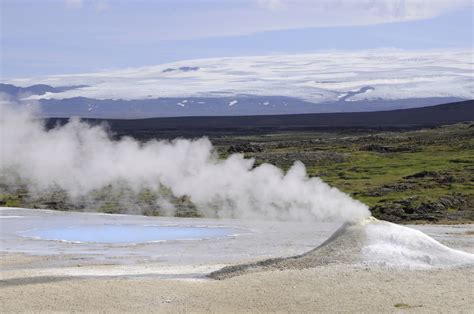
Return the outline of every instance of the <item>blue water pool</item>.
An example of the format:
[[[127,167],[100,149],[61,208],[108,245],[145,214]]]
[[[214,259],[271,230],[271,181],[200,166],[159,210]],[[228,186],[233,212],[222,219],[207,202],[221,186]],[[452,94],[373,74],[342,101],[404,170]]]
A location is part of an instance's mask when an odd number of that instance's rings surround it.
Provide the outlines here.
[[[85,225],[81,226],[76,226],[45,229],[38,229],[21,232],[22,237],[23,236],[46,240],[58,240],[72,242],[99,243],[140,243],[158,241],[217,238],[237,234],[239,230],[234,228],[214,227],[154,226],[127,225]]]

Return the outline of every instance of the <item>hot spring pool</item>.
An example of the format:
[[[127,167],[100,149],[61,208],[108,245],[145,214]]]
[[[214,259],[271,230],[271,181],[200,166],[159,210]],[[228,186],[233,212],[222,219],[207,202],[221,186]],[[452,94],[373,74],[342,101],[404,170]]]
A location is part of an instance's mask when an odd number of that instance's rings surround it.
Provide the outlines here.
[[[131,225],[83,225],[79,226],[75,226],[45,229],[37,229],[21,232],[20,235],[37,239],[87,243],[109,243],[113,244],[122,243],[140,243],[162,241],[200,239],[217,238],[229,236],[237,234],[242,231],[234,228],[216,227],[198,227],[176,226],[163,226],[153,225],[149,226]]]

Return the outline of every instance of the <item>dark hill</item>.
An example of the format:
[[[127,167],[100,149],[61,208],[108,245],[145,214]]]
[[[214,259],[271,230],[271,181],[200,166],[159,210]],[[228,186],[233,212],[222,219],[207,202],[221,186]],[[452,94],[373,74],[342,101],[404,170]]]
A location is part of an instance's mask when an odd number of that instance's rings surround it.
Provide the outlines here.
[[[55,87],[43,84],[39,84],[33,85],[26,87],[21,87],[9,84],[0,83],[0,93],[4,93],[11,97],[16,98],[24,97],[28,95],[43,95],[47,93],[57,93],[68,90],[86,87],[86,85],[67,86]]]
[[[474,100],[418,108],[371,112],[305,114],[245,116],[196,117],[155,118],[126,120],[110,119],[83,119],[92,123],[98,123],[107,122],[113,131],[124,134],[132,134],[136,132],[170,132],[200,134],[223,132],[248,133],[258,133],[262,131],[287,131],[310,130],[360,129],[391,129],[429,127],[470,121],[474,121]],[[48,119],[48,126],[65,123],[68,119],[60,118]]]

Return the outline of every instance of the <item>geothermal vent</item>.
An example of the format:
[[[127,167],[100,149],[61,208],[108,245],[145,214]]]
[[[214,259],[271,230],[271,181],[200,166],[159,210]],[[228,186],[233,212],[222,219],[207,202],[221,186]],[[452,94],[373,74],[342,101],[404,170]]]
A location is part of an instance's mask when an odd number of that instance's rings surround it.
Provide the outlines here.
[[[334,233],[331,237],[318,247],[301,255],[285,258],[275,258],[253,263],[225,267],[210,274],[209,277],[220,280],[248,273],[270,270],[301,269],[333,264],[343,264],[377,266],[416,269],[455,267],[474,265],[474,255],[447,247],[418,230],[383,221],[371,217],[361,222],[354,224],[345,224]]]

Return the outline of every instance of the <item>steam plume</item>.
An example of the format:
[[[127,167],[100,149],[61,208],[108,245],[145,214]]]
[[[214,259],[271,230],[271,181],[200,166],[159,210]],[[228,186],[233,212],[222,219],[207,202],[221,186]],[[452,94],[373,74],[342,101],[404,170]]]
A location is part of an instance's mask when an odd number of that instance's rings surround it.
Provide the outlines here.
[[[240,154],[235,154],[224,160],[219,159],[210,141],[206,137],[194,140],[178,139],[171,141],[151,141],[142,143],[128,137],[114,142],[103,127],[90,125],[73,118],[66,124],[47,131],[42,122],[36,119],[31,110],[20,109],[4,101],[0,103],[1,115],[0,119],[1,143],[0,174],[4,181],[15,177],[25,182],[31,191],[44,192],[55,186],[65,190],[72,199],[79,199],[108,186],[124,186],[135,194],[146,188],[160,195],[156,200],[156,205],[167,209],[167,214],[173,214],[173,207],[166,200],[164,189],[176,197],[187,196],[201,215],[213,217],[256,218],[287,220],[360,220],[370,215],[366,206],[338,190],[329,186],[318,178],[308,178],[303,163],[297,162],[285,173],[274,165],[264,164],[254,168],[254,159],[246,159]]]

